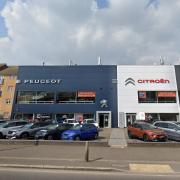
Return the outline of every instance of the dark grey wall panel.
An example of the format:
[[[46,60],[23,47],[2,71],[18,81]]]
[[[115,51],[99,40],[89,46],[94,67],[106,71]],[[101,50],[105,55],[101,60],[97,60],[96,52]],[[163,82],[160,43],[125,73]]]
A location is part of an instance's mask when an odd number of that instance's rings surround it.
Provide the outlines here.
[[[112,127],[118,127],[117,106],[117,84],[112,83],[112,79],[117,79],[117,66],[108,66],[110,65],[105,66],[101,66],[20,66],[18,75],[18,79],[22,80],[29,79],[60,79],[62,80],[60,84],[26,84],[20,83],[22,84],[17,84],[16,89],[16,95],[18,91],[48,91],[52,92],[65,91],[96,91],[96,102],[93,104],[35,104],[21,105],[14,102],[13,113],[19,112],[28,113],[54,113],[54,114],[58,113],[71,112],[76,113],[80,112],[85,113],[91,112],[95,113],[97,111],[112,111]],[[100,105],[100,100],[105,99],[108,101],[108,107],[103,109]]]

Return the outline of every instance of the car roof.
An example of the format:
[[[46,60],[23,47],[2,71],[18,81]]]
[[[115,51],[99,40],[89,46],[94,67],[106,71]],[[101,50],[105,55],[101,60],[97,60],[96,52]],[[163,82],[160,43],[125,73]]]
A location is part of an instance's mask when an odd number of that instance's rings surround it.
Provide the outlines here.
[[[176,123],[178,121],[158,121],[154,122],[154,124],[157,123]]]
[[[151,123],[139,121],[135,121],[133,124],[149,124]]]
[[[29,122],[26,120],[8,120],[6,121],[11,123],[12,122]]]

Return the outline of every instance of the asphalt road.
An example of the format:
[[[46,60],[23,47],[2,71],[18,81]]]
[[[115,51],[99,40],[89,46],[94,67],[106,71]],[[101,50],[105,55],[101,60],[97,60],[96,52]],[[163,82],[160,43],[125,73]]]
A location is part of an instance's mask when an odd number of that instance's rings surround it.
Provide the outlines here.
[[[139,175],[137,174],[133,174],[113,173],[93,172],[64,171],[50,170],[20,169],[0,169],[0,180],[25,180],[23,179],[30,180],[51,180],[49,179],[56,180],[60,180],[58,179],[67,180],[85,180],[83,179],[89,180],[93,179],[100,180],[110,180],[108,179],[115,180],[121,180],[119,179],[128,180],[178,180],[180,179],[180,175],[163,175],[143,174]]]

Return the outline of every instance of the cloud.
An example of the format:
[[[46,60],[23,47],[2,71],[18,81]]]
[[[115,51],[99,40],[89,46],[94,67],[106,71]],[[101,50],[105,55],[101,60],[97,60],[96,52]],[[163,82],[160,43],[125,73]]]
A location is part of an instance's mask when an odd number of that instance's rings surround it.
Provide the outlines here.
[[[166,63],[175,63],[179,58],[180,36],[179,31],[180,23],[178,18],[180,15],[180,4],[178,0],[169,1],[165,0],[159,1],[159,9],[153,8],[144,9],[149,1],[145,0],[131,1],[133,0],[114,0],[108,1],[106,8],[99,8],[97,1],[91,0],[81,1],[83,0],[48,0],[44,1],[40,0],[16,0],[7,2],[2,12],[6,27],[8,31],[6,37],[0,38],[0,60],[10,64],[26,65],[29,64],[34,65],[41,64],[44,60],[46,64],[63,65],[68,64],[69,58],[76,64],[82,65],[85,64],[97,64],[97,57],[100,56],[103,64],[153,64],[156,60],[157,64],[161,55],[165,57]]]
[[[149,0],[149,1],[146,6],[146,8],[150,8],[148,7],[153,6],[157,9],[159,4],[159,1],[157,0]]]

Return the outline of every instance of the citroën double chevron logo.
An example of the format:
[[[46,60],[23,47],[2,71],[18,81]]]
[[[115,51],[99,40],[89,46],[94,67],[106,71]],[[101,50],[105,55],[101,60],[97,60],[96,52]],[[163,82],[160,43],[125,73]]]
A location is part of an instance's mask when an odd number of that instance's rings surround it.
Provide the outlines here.
[[[130,84],[134,85],[135,87],[135,80],[131,78],[127,78],[125,81],[125,86],[129,85]]]

